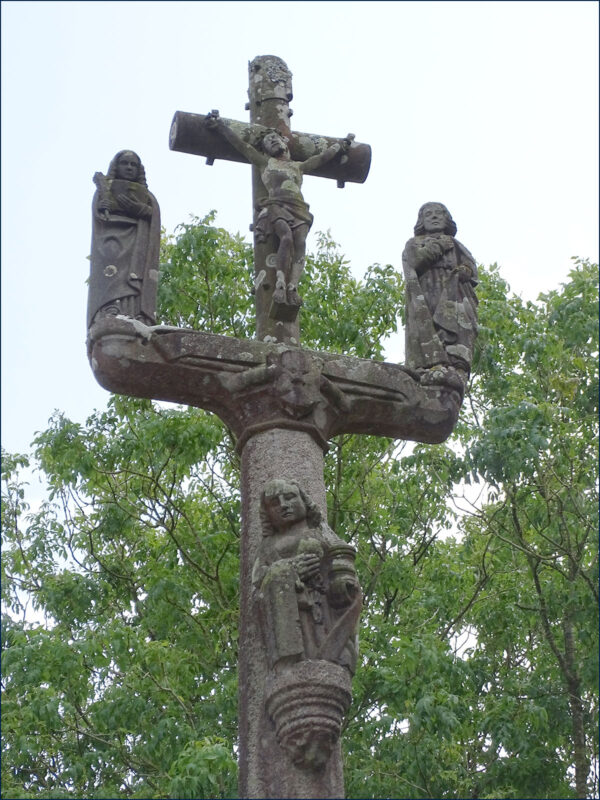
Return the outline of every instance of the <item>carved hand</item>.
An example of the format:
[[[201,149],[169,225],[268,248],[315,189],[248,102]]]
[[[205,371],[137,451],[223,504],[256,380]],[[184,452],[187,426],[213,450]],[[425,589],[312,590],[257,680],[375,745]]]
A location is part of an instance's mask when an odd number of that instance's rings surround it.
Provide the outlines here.
[[[106,215],[108,215],[112,208],[112,204],[109,198],[101,198],[98,202],[98,210]]]
[[[212,110],[205,118],[205,125],[210,129],[215,129],[223,124],[220,118],[218,110]]]
[[[317,576],[319,572],[320,558],[317,554],[308,552],[300,554],[294,557],[292,561],[300,579],[305,582]]]
[[[355,138],[355,134],[349,133],[342,141],[341,151],[344,155],[348,153]]]
[[[441,258],[444,252],[444,249],[440,241],[433,239],[426,239],[422,246],[424,253],[431,257],[436,259]]]
[[[120,206],[132,216],[140,218],[151,216],[151,207],[138,201],[134,200],[125,194],[121,194],[116,197]]]
[[[434,264],[442,258],[444,251],[442,245],[437,241],[433,239],[427,239],[424,242],[417,244],[412,249],[412,258],[414,261],[412,265],[416,268],[418,275],[430,266]]]
[[[473,277],[473,271],[471,267],[464,264],[460,264],[457,268],[458,276],[460,282],[466,282],[470,281]]]

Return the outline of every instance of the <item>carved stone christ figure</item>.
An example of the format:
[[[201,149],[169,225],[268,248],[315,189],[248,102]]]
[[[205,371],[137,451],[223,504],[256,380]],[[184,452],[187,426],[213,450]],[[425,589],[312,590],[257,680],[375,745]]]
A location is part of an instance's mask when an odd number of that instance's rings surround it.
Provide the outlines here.
[[[268,193],[254,223],[253,230],[258,241],[264,241],[271,233],[276,236],[279,243],[277,252],[276,283],[273,298],[274,302],[299,306],[301,302],[297,289],[299,280],[304,267],[306,240],[313,218],[301,192],[303,174],[307,171],[317,169],[332,159],[343,148],[339,143],[335,143],[322,152],[302,161],[296,161],[291,158],[287,141],[275,130],[266,132],[258,149],[245,141],[213,111],[207,117],[208,126],[217,131],[251,163],[259,169],[263,184]]]
[[[93,199],[93,227],[87,322],[89,327],[97,317],[119,314],[140,320],[149,326],[155,323],[156,300],[160,239],[160,211],[155,197],[148,191],[144,168],[138,155],[128,149],[117,153],[110,163],[107,176],[96,172],[94,179],[97,189]]]
[[[430,202],[423,205],[419,211],[414,237],[407,242],[403,255],[403,266],[406,280],[407,318],[406,362],[409,367],[428,370],[440,365],[449,365],[466,374],[470,371],[474,341],[477,334],[477,300],[474,289],[477,283],[477,268],[474,258],[466,248],[454,238],[457,228],[447,208],[442,203]]]
[[[338,537],[322,520],[321,512],[294,480],[280,479],[266,483],[261,498],[261,515],[263,537],[253,571],[253,586],[260,600],[270,669],[277,671],[306,659],[323,659],[347,668],[350,674],[354,673],[357,657],[357,626],[361,605],[361,593],[354,566],[354,549]]]

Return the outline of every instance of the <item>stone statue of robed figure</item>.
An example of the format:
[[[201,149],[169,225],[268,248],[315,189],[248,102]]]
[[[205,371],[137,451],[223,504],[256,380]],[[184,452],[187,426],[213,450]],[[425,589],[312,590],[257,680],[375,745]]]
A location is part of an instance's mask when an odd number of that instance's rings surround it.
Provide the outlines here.
[[[278,742],[297,768],[319,772],[324,769],[339,739],[344,715],[350,703],[350,680],[355,671],[358,651],[358,624],[362,603],[362,595],[354,564],[355,549],[332,532],[318,507],[295,479],[279,478],[268,482],[262,490],[260,515],[263,533],[252,575],[255,601],[260,615],[269,668],[265,692],[267,712],[274,724]]]
[[[253,571],[253,582],[264,617],[264,627],[270,667],[276,670],[306,659],[323,659],[346,667],[351,675],[355,671],[357,656],[357,627],[361,604],[361,592],[354,566],[355,550],[335,534],[322,518],[321,511],[294,480],[280,479],[269,482],[262,492],[261,513],[263,537]]]
[[[97,189],[93,199],[93,225],[87,320],[88,328],[100,317],[120,315],[136,319],[148,325],[155,324],[156,301],[160,240],[160,211],[155,197],[148,191],[144,168],[138,155],[128,149],[117,153],[111,162],[106,176],[98,172],[93,176]]]
[[[458,229],[447,208],[442,203],[428,202],[421,207],[414,230],[415,234],[406,244],[402,259],[406,282],[406,365],[421,372],[421,382],[438,382],[440,372],[447,373],[451,379],[464,383],[469,375],[472,362],[474,342],[477,334],[477,299],[474,289],[477,283],[477,267],[473,255],[454,237]]]

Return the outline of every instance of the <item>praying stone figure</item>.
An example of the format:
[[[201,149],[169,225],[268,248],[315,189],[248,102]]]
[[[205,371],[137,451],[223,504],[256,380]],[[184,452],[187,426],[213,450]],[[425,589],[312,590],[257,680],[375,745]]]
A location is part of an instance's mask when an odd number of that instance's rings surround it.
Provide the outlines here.
[[[155,197],[148,191],[144,168],[138,155],[130,150],[124,150],[117,153],[111,162],[106,176],[98,172],[93,176],[97,189],[93,201],[93,225],[87,320],[88,328],[99,318],[120,315],[136,319],[147,325],[155,324],[160,238],[160,211]]]
[[[415,236],[407,242],[402,258],[406,284],[406,365],[422,373],[421,383],[438,382],[440,374],[451,374],[446,367],[453,367],[463,384],[469,375],[473,354],[473,347],[477,332],[477,299],[474,289],[477,283],[477,268],[474,258],[466,248],[454,238],[457,228],[447,208],[442,203],[428,202],[421,207],[414,230]]]
[[[267,193],[255,218],[253,229],[257,242],[265,241],[272,233],[277,237],[278,247],[276,258],[276,283],[273,295],[274,317],[293,320],[302,301],[298,293],[298,283],[304,268],[306,239],[314,218],[300,191],[304,172],[317,169],[333,159],[338,153],[347,151],[353,142],[348,136],[342,143],[336,142],[321,152],[311,156],[303,161],[296,161],[291,158],[287,140],[277,130],[268,130],[263,137],[258,148],[247,142],[231,127],[222,121],[217,111],[213,111],[206,117],[208,127],[220,133],[239,153],[260,170],[261,179]]]
[[[334,534],[324,521],[318,508],[294,480],[278,479],[266,483],[261,495],[261,518],[263,534],[252,576],[254,590],[261,612],[270,675],[266,692],[268,711],[276,727],[279,742],[296,766],[313,770],[323,769],[339,736],[342,718],[350,702],[350,678],[355,672],[358,651],[357,630],[362,601],[362,596],[354,565],[355,550]]]

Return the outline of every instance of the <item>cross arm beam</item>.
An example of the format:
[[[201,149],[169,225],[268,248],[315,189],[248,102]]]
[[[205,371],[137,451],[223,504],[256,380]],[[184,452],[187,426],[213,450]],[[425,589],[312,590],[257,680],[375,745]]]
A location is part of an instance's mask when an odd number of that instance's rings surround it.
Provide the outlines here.
[[[169,145],[171,150],[207,157],[208,164],[218,159],[247,163],[249,162],[232,144],[207,124],[208,115],[176,111],[170,128]],[[369,171],[371,159],[371,146],[352,140],[350,146],[340,160],[331,161],[314,169],[307,169],[305,174],[333,179],[342,184],[346,182],[363,183],[366,179]],[[343,147],[345,139],[321,136],[291,131],[289,146],[291,158],[296,161],[305,161],[336,143]],[[247,143],[256,146],[268,130],[265,126],[255,123],[244,123],[223,118],[224,123],[230,127]]]

